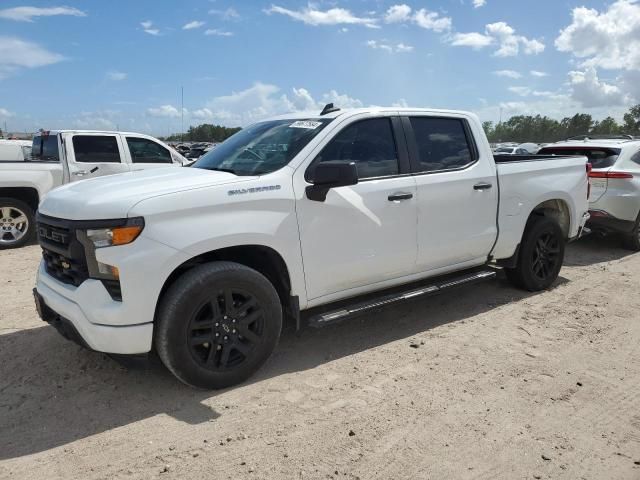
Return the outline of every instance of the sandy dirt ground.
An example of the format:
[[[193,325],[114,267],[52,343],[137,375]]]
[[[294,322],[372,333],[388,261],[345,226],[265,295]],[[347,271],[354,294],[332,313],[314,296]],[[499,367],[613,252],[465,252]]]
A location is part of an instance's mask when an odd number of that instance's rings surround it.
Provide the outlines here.
[[[640,479],[640,257],[619,248],[616,239],[586,238],[568,248],[566,264],[554,290],[534,295],[515,290],[502,280],[471,286],[434,298],[419,300],[325,329],[285,334],[274,356],[250,382],[225,391],[203,392],[183,386],[153,361],[127,369],[102,354],[88,352],[68,342],[37,318],[30,293],[39,256],[38,246],[0,252],[0,478],[5,479],[289,479]]]

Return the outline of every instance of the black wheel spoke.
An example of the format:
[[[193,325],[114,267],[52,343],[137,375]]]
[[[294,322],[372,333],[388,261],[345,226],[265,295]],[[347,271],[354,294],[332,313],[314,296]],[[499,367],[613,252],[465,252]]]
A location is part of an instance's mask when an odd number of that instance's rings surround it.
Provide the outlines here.
[[[229,362],[232,346],[227,344],[223,344],[220,352],[220,356],[219,365],[223,367],[227,366]]]
[[[243,338],[244,338],[251,343],[255,344],[256,343],[260,342],[260,338],[257,334],[250,330],[246,327],[240,327],[239,331]]]
[[[250,309],[257,306],[257,301],[254,299],[256,298],[252,298],[246,301],[236,308],[236,315],[241,316],[245,315],[249,310]]]
[[[194,346],[204,345],[202,344],[208,343],[210,344],[212,340],[211,336],[211,332],[206,334],[201,334],[195,335],[190,338],[190,344]]]
[[[251,350],[251,346],[240,342],[237,342],[232,345],[232,348],[238,351],[243,355],[247,357]]]
[[[239,326],[242,327],[247,327],[257,320],[262,316],[262,312],[258,310],[253,312],[245,317],[241,318],[239,321]]]
[[[234,315],[235,313],[235,309],[234,305],[233,294],[231,290],[227,288],[224,292],[225,307],[224,312],[227,315]]]

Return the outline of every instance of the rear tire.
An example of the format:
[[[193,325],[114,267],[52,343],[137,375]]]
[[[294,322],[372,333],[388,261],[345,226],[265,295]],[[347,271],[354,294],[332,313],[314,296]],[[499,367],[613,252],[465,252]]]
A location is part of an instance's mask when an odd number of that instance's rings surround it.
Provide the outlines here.
[[[626,236],[624,242],[624,246],[628,249],[634,251],[640,251],[640,213],[634,227],[632,233]]]
[[[21,247],[33,241],[35,234],[35,217],[33,209],[27,203],[16,199],[4,197],[0,199],[0,250]]]
[[[518,288],[530,291],[540,291],[549,288],[556,280],[562,267],[565,249],[565,242],[562,230],[555,220],[542,216],[537,216],[531,218],[526,226],[515,268],[505,268],[505,272],[510,282]]]
[[[191,386],[206,389],[220,389],[240,383],[248,378],[264,364],[277,345],[282,327],[282,309],[276,289],[262,274],[246,266],[231,262],[214,262],[195,267],[184,274],[168,289],[159,306],[155,337],[156,350],[164,365],[181,381]]]

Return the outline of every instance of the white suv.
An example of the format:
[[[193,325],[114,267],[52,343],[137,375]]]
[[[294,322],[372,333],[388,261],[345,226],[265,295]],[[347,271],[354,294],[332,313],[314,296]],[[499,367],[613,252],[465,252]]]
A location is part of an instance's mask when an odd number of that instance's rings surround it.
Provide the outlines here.
[[[548,146],[540,150],[539,155],[580,155],[587,156],[592,166],[591,174],[590,219],[588,225],[592,230],[607,233],[619,233],[624,236],[626,245],[633,250],[640,251],[640,139],[627,136],[601,138],[584,136],[578,139],[573,139]]]

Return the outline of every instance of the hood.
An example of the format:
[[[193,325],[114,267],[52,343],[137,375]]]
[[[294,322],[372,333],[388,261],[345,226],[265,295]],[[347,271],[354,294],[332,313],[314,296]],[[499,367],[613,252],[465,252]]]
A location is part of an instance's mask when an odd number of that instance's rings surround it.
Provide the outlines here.
[[[106,176],[71,183],[56,189],[46,195],[39,206],[39,212],[48,216],[73,220],[91,220],[125,218],[132,207],[140,201],[150,198],[194,189],[247,181],[257,177],[239,177],[230,173],[206,170],[197,168],[186,168],[166,167]]]

